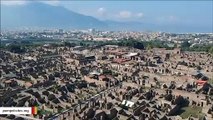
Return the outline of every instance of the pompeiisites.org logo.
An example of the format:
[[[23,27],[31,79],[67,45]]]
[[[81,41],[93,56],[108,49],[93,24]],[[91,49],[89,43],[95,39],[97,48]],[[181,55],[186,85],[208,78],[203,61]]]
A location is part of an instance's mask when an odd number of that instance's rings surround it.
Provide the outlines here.
[[[33,114],[34,115],[38,113],[38,108],[35,106],[31,107],[0,107],[0,114]]]

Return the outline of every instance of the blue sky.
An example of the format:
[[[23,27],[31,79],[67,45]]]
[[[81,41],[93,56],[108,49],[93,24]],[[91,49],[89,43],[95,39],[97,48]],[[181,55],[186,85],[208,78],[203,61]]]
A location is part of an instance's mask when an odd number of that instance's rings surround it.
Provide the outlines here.
[[[136,21],[149,22],[151,23],[156,22],[161,24],[174,23],[199,24],[203,24],[208,25],[212,24],[213,17],[213,2],[211,1],[184,1],[178,0],[180,1],[172,1],[174,2],[168,1],[102,1],[104,2],[98,1],[92,1],[88,2],[84,1],[79,2],[75,1],[67,2],[61,2],[62,5],[71,10],[79,12],[83,14],[88,15],[94,16],[100,19],[106,19],[122,21],[130,21],[128,20]]]
[[[64,1],[51,0],[47,1],[43,1],[44,3],[53,5],[58,6],[62,6],[73,11],[86,15],[92,16],[102,20],[106,20],[127,21],[136,21],[148,23],[154,23],[163,25],[166,24],[181,24],[192,25],[209,26],[213,26],[213,1],[209,0],[210,1],[194,1],[190,0],[186,1],[179,0],[179,1],[142,1],[86,1],[88,0],[80,1]],[[27,0],[17,1],[12,0],[13,2],[7,0],[2,2],[2,4],[13,5],[20,5],[27,4]]]

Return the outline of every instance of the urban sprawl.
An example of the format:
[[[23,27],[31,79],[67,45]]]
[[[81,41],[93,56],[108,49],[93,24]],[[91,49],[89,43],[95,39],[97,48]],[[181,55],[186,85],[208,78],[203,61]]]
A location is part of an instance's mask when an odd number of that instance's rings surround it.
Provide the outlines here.
[[[94,29],[84,30],[67,31],[62,29],[55,30],[29,31],[2,31],[1,36],[0,67],[0,107],[27,107],[38,106],[38,114],[34,115],[0,115],[0,120],[26,120],[30,119],[55,120],[213,120],[213,33],[180,34],[157,32],[125,32],[99,31]]]

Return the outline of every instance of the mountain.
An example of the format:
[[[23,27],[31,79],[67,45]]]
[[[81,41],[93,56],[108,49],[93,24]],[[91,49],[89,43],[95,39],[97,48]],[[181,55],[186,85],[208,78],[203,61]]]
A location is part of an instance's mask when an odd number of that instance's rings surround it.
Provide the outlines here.
[[[173,24],[169,23],[163,25],[152,23],[146,23],[131,21],[125,22],[106,20],[107,21],[102,21],[90,16],[83,15],[69,10],[61,6],[54,6],[46,4],[39,2],[30,2],[30,3],[23,5],[9,5],[11,6],[1,4],[1,28],[10,28],[8,29],[17,28],[22,28],[26,27],[37,28],[52,28],[75,29],[82,29],[95,28],[101,30],[113,30],[126,31],[124,30],[131,31],[155,31],[176,32],[212,32],[212,26],[193,25],[178,23]]]
[[[2,28],[7,27],[7,28],[20,27],[42,27],[61,28],[76,29],[95,28],[102,28],[107,27],[107,24],[93,17],[87,16],[70,11],[63,7],[57,6],[53,6],[41,3],[35,2],[34,2],[24,5],[12,5],[14,6],[1,5],[1,22]]]
[[[106,20],[107,21],[101,21],[95,18],[90,16],[86,16],[69,10],[63,7],[59,6],[53,6],[46,4],[38,2],[31,2],[31,3],[24,5],[12,5],[14,6],[1,5],[1,22],[2,28],[20,28],[27,27],[40,28],[38,27],[45,28],[54,28],[75,29],[82,29],[95,28],[103,30],[128,30],[135,31],[148,30],[152,30],[156,28],[156,26],[152,24],[143,24],[145,23],[131,21],[127,22],[122,22]]]

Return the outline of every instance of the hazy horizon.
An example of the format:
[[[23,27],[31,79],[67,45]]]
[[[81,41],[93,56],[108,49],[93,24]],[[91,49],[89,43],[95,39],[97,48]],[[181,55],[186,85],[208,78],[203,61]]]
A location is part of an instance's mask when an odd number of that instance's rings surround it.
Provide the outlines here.
[[[213,19],[213,1],[130,1],[71,1],[59,1],[55,0],[51,1],[31,1],[27,0],[15,1],[5,1],[1,1],[1,2],[1,15],[2,17],[5,11],[2,6],[6,6],[8,8],[13,8],[17,7],[26,6],[32,3],[43,3],[50,6],[57,8],[62,7],[79,14],[86,16],[90,16],[101,22],[97,25],[104,24],[109,24],[106,26],[110,26],[109,29],[115,28],[115,22],[119,22],[119,25],[125,26],[118,29],[124,29],[132,26],[132,30],[142,30],[137,25],[137,23],[143,23],[143,30],[164,31],[179,32],[183,31],[184,32],[206,32],[213,33],[212,23]],[[16,24],[14,20],[20,20],[15,17],[18,15],[12,16],[13,20],[15,25]],[[97,22],[93,22],[93,26],[96,26]],[[35,6],[39,10],[41,6]],[[113,21],[113,25],[110,23],[107,21]],[[45,11],[47,14],[52,11]],[[106,28],[104,25],[99,28]],[[28,7],[29,11],[33,8]],[[3,27],[5,25],[1,22]],[[121,24],[121,23],[125,23],[125,25]],[[4,14],[9,14],[8,12]],[[27,27],[26,25],[22,27]],[[41,27],[46,27],[45,25]],[[128,22],[132,22],[131,24]]]

